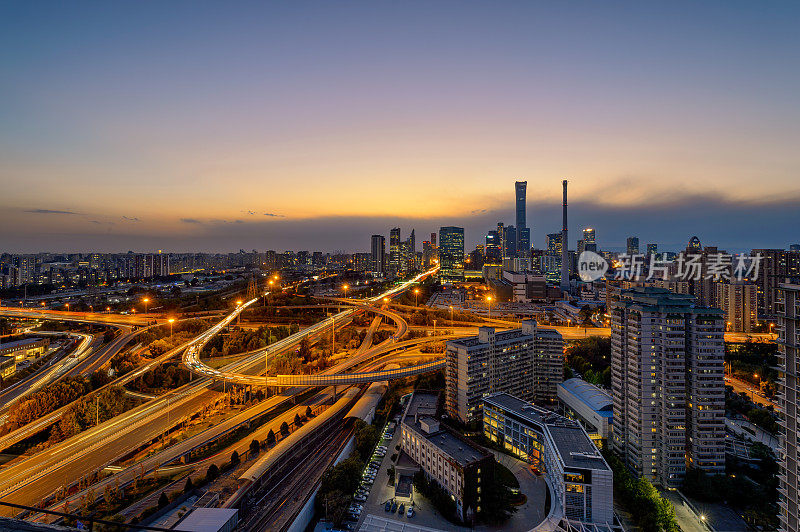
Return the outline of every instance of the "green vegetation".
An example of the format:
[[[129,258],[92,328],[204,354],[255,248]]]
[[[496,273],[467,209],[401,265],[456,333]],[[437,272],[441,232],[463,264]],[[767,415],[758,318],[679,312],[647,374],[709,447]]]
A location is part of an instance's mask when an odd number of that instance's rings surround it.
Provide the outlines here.
[[[744,381],[758,388],[768,397],[774,397],[777,390],[778,371],[774,368],[778,365],[777,354],[777,344],[771,342],[765,343],[748,341],[744,343],[725,343],[725,361],[729,375],[739,380]]]
[[[323,474],[320,489],[316,498],[316,506],[317,512],[332,520],[335,526],[339,526],[346,517],[352,494],[358,486],[364,466],[363,462],[357,452],[353,452],[349,457],[338,464],[331,467]]]
[[[777,416],[771,407],[764,408],[752,402],[745,392],[739,394],[735,393],[731,386],[726,386],[726,410],[742,415],[748,420],[766,431],[773,434],[778,434],[780,429]]]
[[[610,338],[604,338],[595,336],[571,342],[566,351],[566,365],[581,374],[583,379],[594,384],[609,387],[611,383],[611,374],[610,365],[611,361],[610,344]],[[567,373],[565,369],[565,377]]]
[[[653,485],[645,478],[636,479],[618,457],[606,450],[603,453],[606,460],[613,471],[614,481],[614,495],[633,516],[638,527],[644,532],[681,532],[675,518],[674,511],[669,501],[663,499]]]

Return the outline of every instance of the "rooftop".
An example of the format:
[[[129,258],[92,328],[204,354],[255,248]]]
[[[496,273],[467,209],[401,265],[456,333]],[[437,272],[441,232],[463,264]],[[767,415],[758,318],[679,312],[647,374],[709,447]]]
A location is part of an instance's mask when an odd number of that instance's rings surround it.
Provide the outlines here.
[[[549,433],[555,447],[565,467],[596,469],[610,469],[597,448],[582,427],[576,422],[505,393],[497,393],[484,398],[484,402],[513,415],[523,422],[527,422],[540,431]]]
[[[4,343],[0,343],[0,350],[11,348],[20,348],[30,344],[32,344],[44,340],[41,338],[28,338],[24,339],[11,342]]]
[[[593,410],[605,416],[611,416],[613,407],[613,402],[610,395],[596,386],[586,381],[579,378],[571,378],[557,385],[562,388],[585,403]]]
[[[470,443],[460,438],[448,430],[443,428],[428,434],[421,426],[421,422],[435,415],[438,398],[438,394],[414,392],[410,399],[402,422],[421,437],[428,440],[457,463],[463,467],[482,459],[489,455],[485,450]]]
[[[174,527],[174,530],[192,532],[217,532],[222,529],[230,520],[236,516],[238,510],[229,508],[196,508],[182,521]]]

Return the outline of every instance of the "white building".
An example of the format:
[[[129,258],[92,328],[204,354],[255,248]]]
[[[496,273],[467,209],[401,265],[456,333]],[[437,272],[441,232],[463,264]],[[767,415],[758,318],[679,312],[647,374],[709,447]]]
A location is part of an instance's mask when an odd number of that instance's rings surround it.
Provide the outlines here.
[[[526,400],[541,402],[556,402],[556,385],[563,380],[563,338],[556,330],[540,329],[534,320],[525,320],[520,329],[496,332],[493,327],[480,327],[478,336],[448,341],[446,345],[446,412],[465,423],[482,419],[481,410],[483,397],[490,393],[507,392]]]
[[[712,474],[724,473],[725,463],[723,314],[719,309],[695,307],[692,295],[676,294],[656,287],[637,287],[619,292],[619,299],[613,301],[609,308],[611,319],[613,426],[612,444],[625,463],[640,475],[668,487],[679,487],[688,467],[694,467]]]
[[[593,440],[608,440],[613,422],[613,401],[610,395],[596,386],[579,378],[571,378],[559,384],[557,392],[559,401],[563,404],[565,412],[569,418],[579,420]]]
[[[800,361],[798,354],[800,347],[800,284],[782,284],[778,290],[775,307],[778,314],[779,354],[779,364],[782,370],[782,377],[779,382],[779,393],[780,409],[783,414],[782,424],[784,429],[781,439],[781,450],[779,462],[779,501],[781,530],[787,532],[799,532],[798,522],[800,515],[798,508],[800,501],[798,494],[800,479],[798,468],[798,404],[798,379],[797,374]]]
[[[613,472],[585,431],[578,423],[505,393],[488,395],[484,400],[483,413],[484,436],[530,464],[535,469],[545,474],[552,491],[567,519],[610,526],[614,525],[613,498]]]

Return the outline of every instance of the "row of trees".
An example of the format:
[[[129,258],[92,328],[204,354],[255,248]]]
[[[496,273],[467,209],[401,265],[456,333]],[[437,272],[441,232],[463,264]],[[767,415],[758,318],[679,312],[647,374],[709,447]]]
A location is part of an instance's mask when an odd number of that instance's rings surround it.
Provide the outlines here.
[[[229,333],[217,335],[211,339],[205,346],[202,355],[212,357],[223,356],[256,350],[283,339],[299,331],[299,326],[295,324],[285,326],[277,326],[273,327],[263,326],[255,330],[236,327]]]
[[[643,532],[681,532],[676,520],[673,508],[669,501],[662,498],[654,486],[645,478],[635,478],[628,469],[617,456],[606,450],[603,454],[613,472],[614,495],[633,516],[634,521]]]
[[[566,358],[565,377],[569,378],[573,375],[569,368],[580,373],[585,380],[594,384],[610,387],[611,381],[611,372],[610,368],[611,354],[610,338],[604,338],[597,336],[590,337],[573,341],[566,349]]]

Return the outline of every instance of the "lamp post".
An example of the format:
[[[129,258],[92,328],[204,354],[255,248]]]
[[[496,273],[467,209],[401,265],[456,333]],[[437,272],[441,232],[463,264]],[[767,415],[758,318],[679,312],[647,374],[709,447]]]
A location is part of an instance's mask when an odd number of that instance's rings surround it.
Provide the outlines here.
[[[175,320],[174,318],[170,318],[167,320],[170,326],[170,336],[172,339],[173,333],[173,324]]]
[[[487,302],[488,312],[488,316],[491,320],[491,308],[492,296],[487,296],[486,300]]]
[[[414,289],[415,299],[415,307],[418,306],[418,301],[419,289],[417,288]]]
[[[758,373],[754,373],[754,378],[758,379],[757,380],[757,388],[760,392],[760,377]],[[754,403],[756,402],[755,397],[755,391],[752,392],[753,401]]]
[[[147,315],[148,311],[148,308],[149,298],[145,297],[142,301],[143,301],[145,308],[145,312]]]
[[[242,304],[242,302],[241,300],[237,300],[236,302],[237,306],[237,310]],[[240,317],[241,313],[240,311],[237,315],[237,326],[240,322]]]
[[[454,322],[453,313],[454,309],[452,305],[449,306],[450,313],[450,317],[451,327],[454,327]]]
[[[349,286],[348,284],[344,284],[342,288],[343,288],[345,296],[346,299],[347,297],[347,292],[349,288]]]

